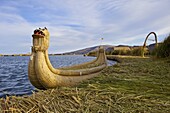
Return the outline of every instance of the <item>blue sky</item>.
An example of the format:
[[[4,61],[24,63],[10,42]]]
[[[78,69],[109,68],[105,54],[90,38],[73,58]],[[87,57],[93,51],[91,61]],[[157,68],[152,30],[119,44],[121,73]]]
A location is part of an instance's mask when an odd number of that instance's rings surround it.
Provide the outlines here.
[[[156,32],[158,36],[158,41],[162,41],[170,32],[170,12],[169,8],[170,4],[170,0],[1,0],[0,7],[0,54],[27,53],[31,51],[32,39],[31,35],[36,28],[42,27],[46,26],[49,30],[50,34],[50,42],[49,53],[61,53],[93,46],[99,45],[101,41],[100,39],[104,38],[102,44],[113,45],[125,44],[126,45],[142,45],[147,34],[152,31]],[[148,45],[149,44],[154,42],[148,41]],[[150,38],[154,38],[152,35]]]

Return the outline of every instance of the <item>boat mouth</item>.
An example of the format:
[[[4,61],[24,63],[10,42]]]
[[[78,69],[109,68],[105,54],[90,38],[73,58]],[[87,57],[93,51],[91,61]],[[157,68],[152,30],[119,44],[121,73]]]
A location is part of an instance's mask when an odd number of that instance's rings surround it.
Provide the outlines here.
[[[39,38],[37,37],[44,38],[46,36],[45,33],[45,32],[47,29],[45,26],[43,29],[39,28],[39,29],[34,30],[34,32],[32,36],[35,37],[36,37]]]
[[[34,29],[34,34],[31,36],[36,37],[44,38],[45,36],[45,35],[42,30],[36,29],[35,31]]]

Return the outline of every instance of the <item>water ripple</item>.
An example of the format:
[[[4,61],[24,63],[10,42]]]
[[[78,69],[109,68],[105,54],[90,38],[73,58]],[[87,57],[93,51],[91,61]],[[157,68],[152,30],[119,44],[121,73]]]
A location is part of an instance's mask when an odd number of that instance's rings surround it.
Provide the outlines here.
[[[25,95],[32,94],[32,91],[35,90],[35,87],[31,85],[31,84],[28,78],[28,67],[29,57],[26,57],[17,56],[13,57],[0,57],[0,97],[4,97],[7,95]],[[55,68],[59,67],[68,66],[81,63],[90,61],[94,59],[94,57],[73,56],[72,56],[50,56],[50,60],[52,64]]]

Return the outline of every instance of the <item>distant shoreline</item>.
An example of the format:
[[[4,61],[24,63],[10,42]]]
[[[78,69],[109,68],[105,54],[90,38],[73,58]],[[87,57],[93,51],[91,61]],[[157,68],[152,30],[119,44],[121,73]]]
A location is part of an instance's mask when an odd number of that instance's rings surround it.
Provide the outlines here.
[[[0,57],[9,56],[31,56],[31,54],[8,54],[10,55],[6,54],[2,55],[4,54],[0,54]],[[59,55],[57,56],[64,55],[84,55],[82,54],[49,54],[49,56],[56,56]]]
[[[5,55],[1,54],[0,53],[0,57],[3,56],[30,56],[32,54],[3,54]]]

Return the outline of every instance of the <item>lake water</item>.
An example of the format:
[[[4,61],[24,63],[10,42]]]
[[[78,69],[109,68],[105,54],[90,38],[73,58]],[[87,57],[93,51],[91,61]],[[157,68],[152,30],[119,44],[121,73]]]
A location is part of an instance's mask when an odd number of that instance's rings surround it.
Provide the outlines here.
[[[31,94],[34,89],[35,91],[35,87],[31,85],[30,81],[28,79],[28,67],[29,57],[27,56],[10,56],[6,57],[0,57],[0,97],[4,97],[7,95],[27,95]],[[68,66],[81,63],[90,61],[96,58],[94,57],[87,57],[76,55],[70,56],[72,55],[64,56],[50,56],[50,60],[53,66],[57,68],[58,67]],[[108,65],[112,65],[116,63],[113,61],[108,61]]]

